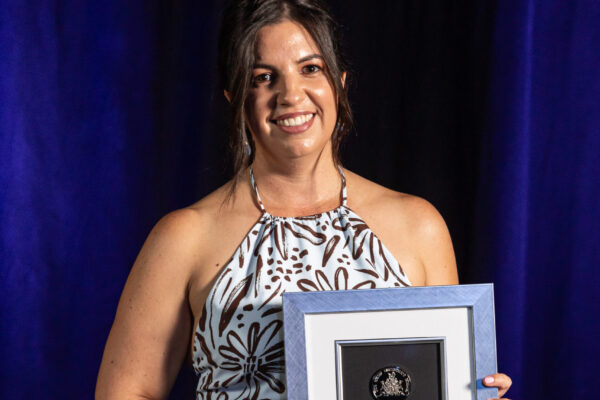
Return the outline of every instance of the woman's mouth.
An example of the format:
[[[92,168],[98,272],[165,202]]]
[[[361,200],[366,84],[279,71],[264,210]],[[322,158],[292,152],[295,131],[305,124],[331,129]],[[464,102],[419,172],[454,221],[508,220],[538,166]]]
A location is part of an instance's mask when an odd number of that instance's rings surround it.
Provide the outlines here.
[[[281,118],[274,121],[275,124],[282,130],[288,133],[300,133],[305,131],[310,128],[314,120],[314,114],[310,113],[311,114],[304,114],[295,116],[291,116],[287,118]]]

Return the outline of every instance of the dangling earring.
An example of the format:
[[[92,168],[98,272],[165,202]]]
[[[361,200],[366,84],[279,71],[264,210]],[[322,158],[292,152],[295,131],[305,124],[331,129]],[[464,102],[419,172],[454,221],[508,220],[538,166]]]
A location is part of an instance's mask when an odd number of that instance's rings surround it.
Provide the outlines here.
[[[252,148],[249,142],[248,137],[249,137],[247,128],[244,131],[244,141],[245,151],[247,156],[250,157],[252,153]]]

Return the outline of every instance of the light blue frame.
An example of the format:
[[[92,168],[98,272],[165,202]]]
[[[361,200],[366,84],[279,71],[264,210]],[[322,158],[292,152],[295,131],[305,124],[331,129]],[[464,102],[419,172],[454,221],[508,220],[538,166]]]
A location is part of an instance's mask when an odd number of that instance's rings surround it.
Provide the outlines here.
[[[482,385],[481,378],[497,372],[493,291],[493,284],[417,287],[358,290],[312,292],[287,292],[283,294],[283,305],[287,388],[288,400],[308,400],[306,366],[305,331],[305,314],[416,309],[466,307],[470,309],[472,339],[477,393],[476,400],[485,400],[498,397],[496,388],[487,388]]]

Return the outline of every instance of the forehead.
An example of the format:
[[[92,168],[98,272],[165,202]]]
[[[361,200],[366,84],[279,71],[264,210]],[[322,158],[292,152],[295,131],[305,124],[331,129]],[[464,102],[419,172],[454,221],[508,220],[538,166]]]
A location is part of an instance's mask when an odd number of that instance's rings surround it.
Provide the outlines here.
[[[256,52],[255,57],[258,62],[277,60],[283,61],[287,59],[297,59],[310,54],[320,54],[321,52],[313,39],[306,29],[300,24],[294,21],[285,20],[276,24],[262,27],[257,34]]]

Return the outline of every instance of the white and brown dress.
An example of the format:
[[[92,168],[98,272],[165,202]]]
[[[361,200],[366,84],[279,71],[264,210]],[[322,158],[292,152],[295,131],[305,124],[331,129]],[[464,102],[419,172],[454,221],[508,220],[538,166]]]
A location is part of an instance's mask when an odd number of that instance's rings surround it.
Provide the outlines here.
[[[193,367],[199,378],[196,399],[209,400],[259,399],[282,400],[286,398],[283,338],[282,295],[283,291],[316,291],[379,288],[411,285],[400,265],[360,217],[347,206],[345,177],[340,167],[342,183],[342,204],[338,208],[319,214],[300,217],[279,217],[271,215],[263,208],[251,169],[250,177],[262,215],[236,250],[230,261],[224,266],[209,294],[195,332],[193,346]]]

